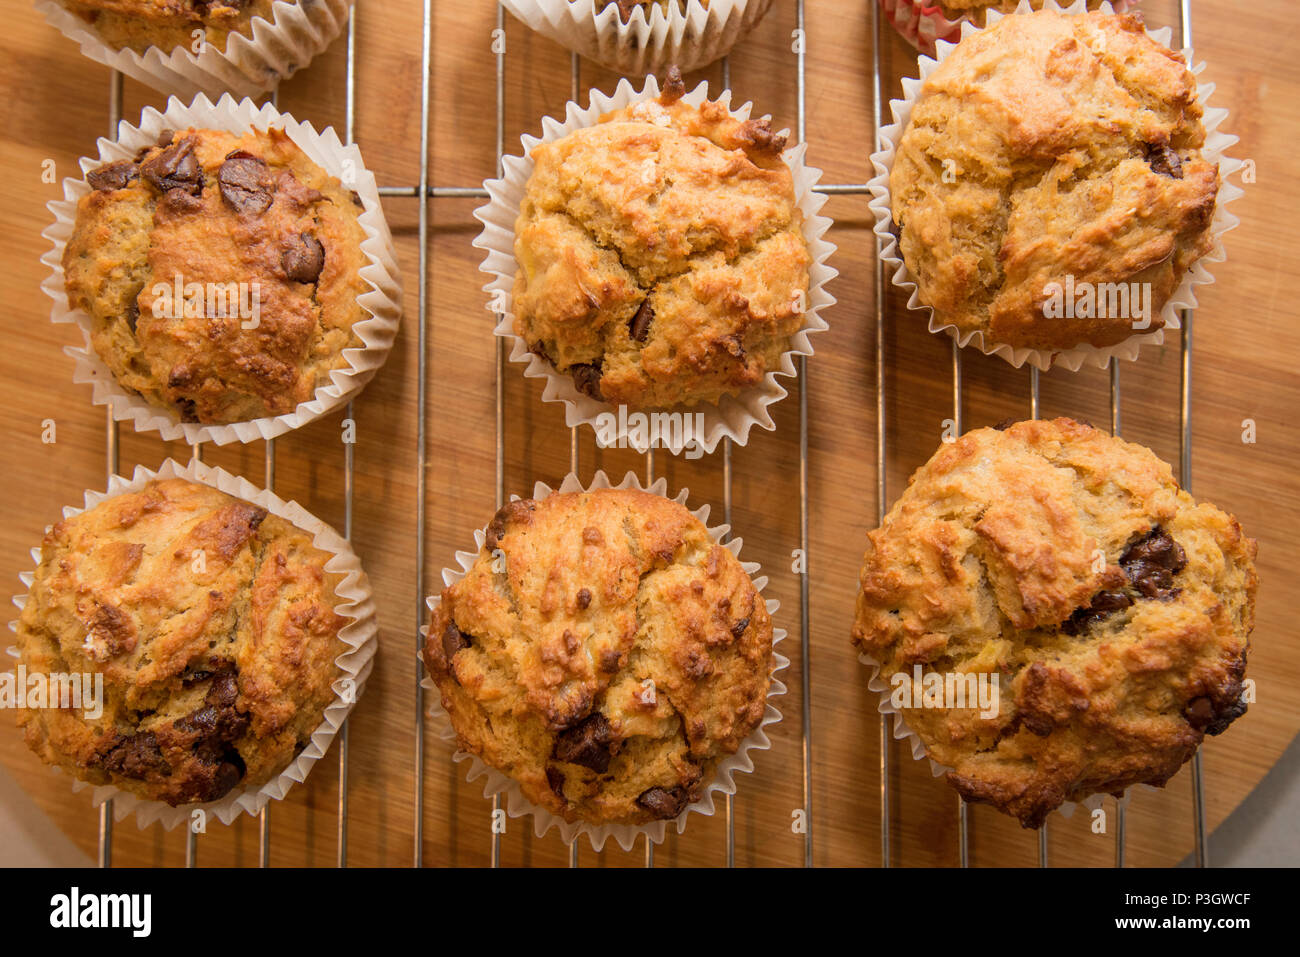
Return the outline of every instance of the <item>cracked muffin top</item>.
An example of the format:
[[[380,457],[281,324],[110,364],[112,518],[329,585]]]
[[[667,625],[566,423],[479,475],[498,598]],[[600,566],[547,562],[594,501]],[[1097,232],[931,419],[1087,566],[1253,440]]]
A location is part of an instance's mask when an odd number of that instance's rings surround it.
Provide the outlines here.
[[[194,31],[203,30],[203,41],[223,51],[230,34],[237,33],[251,37],[253,17],[271,20],[274,0],[58,0],[62,5],[88,23],[105,43],[116,49],[130,48],[141,54],[152,46],[169,52],[178,47],[192,49],[196,41]]]
[[[363,345],[352,326],[367,316],[357,299],[367,289],[358,272],[365,262],[360,198],[315,165],[281,129],[240,134],[193,129],[164,133],[157,145],[141,150],[134,159],[108,163],[87,174],[90,191],[78,203],[74,229],[63,254],[65,285],[70,305],[93,317],[92,346],[120,385],[185,422],[224,424],[290,413],[329,382],[329,372],[349,367],[342,351]]]
[[[1206,734],[1219,734],[1244,711],[1243,678],[1254,616],[1256,544],[1230,515],[1179,490],[1168,466],[1147,450],[1066,418],[971,431],[943,447],[917,471],[881,526],[869,535],[853,632],[853,643],[882,665],[881,678],[892,687],[921,675],[987,675],[997,680],[997,703],[986,715],[955,698],[924,705],[918,693],[901,713],[934,760],[951,768],[947,778],[967,801],[990,804],[1035,828],[1060,804],[1142,783],[1162,785],[1192,756]]]
[[[890,178],[892,213],[902,255],[918,286],[919,297],[944,324],[983,334],[988,342],[1046,351],[1064,351],[1085,344],[1103,348],[1163,325],[1160,311],[1191,264],[1211,249],[1210,228],[1220,181],[1218,166],[1201,155],[1206,136],[1194,78],[1181,58],[1145,35],[1139,15],[1037,13],[1013,15],[962,41],[924,82],[899,145]],[[1134,284],[1149,310],[1120,298],[1118,284]],[[1061,287],[1078,291],[1068,309],[1061,300]]]
[[[737,121],[717,102],[691,106],[680,99],[684,91],[679,74],[672,74],[661,96],[605,115],[599,123],[533,149],[534,165],[516,224],[514,249],[519,268],[513,289],[515,332],[540,356],[571,377],[578,391],[609,404],[645,409],[713,402],[761,382],[766,373],[778,370],[791,336],[803,326],[810,266],[790,169],[780,156],[786,139],[773,133],[768,120]]]
[[[260,786],[279,774],[309,742],[334,696],[332,682],[343,675],[334,661],[346,648],[337,635],[347,621],[335,613],[338,576],[324,570],[330,555],[313,546],[310,535],[260,507],[186,479],[154,480],[138,491],[121,494],[52,527],[44,538],[40,562],[16,631],[21,660],[31,674],[102,674],[104,710],[97,718],[80,709],[51,707],[18,711],[28,745],[45,761],[92,785],[111,785],[145,799],[176,805],[216,801],[238,786]]]
[[[634,825],[675,818],[702,795],[716,768],[762,722],[772,666],[772,626],[764,601],[734,554],[711,540],[704,525],[678,502],[637,490],[602,490],[511,502],[494,516],[477,559],[464,578],[445,590],[432,618],[422,655],[463,748],[517,781],[528,800],[570,821]]]

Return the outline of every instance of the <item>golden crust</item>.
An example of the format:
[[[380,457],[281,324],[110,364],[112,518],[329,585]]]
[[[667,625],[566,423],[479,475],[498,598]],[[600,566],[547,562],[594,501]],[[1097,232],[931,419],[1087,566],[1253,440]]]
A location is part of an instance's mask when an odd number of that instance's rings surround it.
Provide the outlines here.
[[[337,634],[347,621],[335,613],[337,577],[323,569],[330,555],[314,547],[308,534],[263,509],[196,482],[160,479],[54,525],[44,539],[41,561],[18,625],[17,644],[28,673],[103,674],[105,707],[99,719],[86,718],[83,710],[51,708],[18,711],[28,745],[45,761],[95,785],[111,784],[138,796],[175,805],[216,800],[237,785],[261,785],[282,771],[308,742],[333,697],[332,682],[341,675],[334,661],[345,649]]]
[[[680,100],[680,78],[656,101],[639,102],[533,151],[534,166],[516,225],[515,252],[519,267],[514,287],[515,331],[531,348],[573,379],[579,390],[615,405],[644,409],[714,401],[760,382],[768,371],[775,371],[792,335],[802,326],[810,261],[795,200],[792,173],[780,156],[784,143],[765,120],[738,121],[716,102],[694,107]]]
[[[135,161],[107,164],[87,176],[93,189],[79,201],[75,226],[64,252],[65,285],[70,304],[93,317],[92,346],[122,386],[187,421],[220,424],[288,413],[311,398],[332,370],[348,367],[342,351],[362,345],[352,326],[366,316],[356,298],[366,289],[358,273],[365,261],[358,198],[318,167],[281,130],[235,134],[192,129],[164,137],[163,144],[140,152]],[[219,286],[235,294],[242,283],[245,306],[257,302],[257,315],[218,315],[223,305],[207,294]],[[175,290],[177,278],[205,294],[201,314],[181,317]]]
[[[61,4],[87,22],[105,43],[116,49],[130,48],[141,54],[153,46],[169,52],[178,47],[191,48],[195,41],[194,30],[204,30],[204,41],[223,51],[230,34],[237,33],[251,37],[253,17],[272,20],[273,0],[102,0],[60,0]]]
[[[676,817],[709,784],[718,761],[732,753],[763,718],[772,664],[772,626],[764,601],[732,552],[712,542],[704,526],[679,503],[637,490],[603,490],[512,502],[493,517],[483,549],[464,579],[444,590],[422,653],[463,748],[518,781],[526,798],[568,820],[636,824]]]
[[[1211,249],[1210,231],[1220,179],[1217,165],[1201,157],[1205,138],[1194,78],[1180,57],[1144,35],[1138,15],[1036,13],[1010,16],[962,42],[925,81],[900,144],[890,177],[893,217],[903,258],[918,283],[920,297],[943,321],[965,331],[982,331],[992,342],[1049,351],[1064,351],[1085,343],[1102,348],[1128,339],[1143,320],[1133,307],[1078,310],[1112,314],[1048,318],[1051,283],[1147,283],[1150,290],[1150,329],[1161,328],[1161,309],[1190,265]]]
[[[882,664],[881,678],[924,672],[997,675],[1000,701],[996,715],[984,718],[976,708],[910,706],[902,712],[935,760],[953,769],[947,777],[967,800],[991,804],[1035,828],[1061,803],[1143,782],[1160,786],[1192,755],[1206,733],[1217,734],[1244,711],[1242,684],[1254,614],[1256,545],[1231,516],[1179,489],[1168,466],[1147,450],[1066,418],[975,430],[944,446],[912,476],[907,490],[868,541],[853,631],[853,643]],[[1163,568],[1151,557],[1161,548],[1166,562]]]

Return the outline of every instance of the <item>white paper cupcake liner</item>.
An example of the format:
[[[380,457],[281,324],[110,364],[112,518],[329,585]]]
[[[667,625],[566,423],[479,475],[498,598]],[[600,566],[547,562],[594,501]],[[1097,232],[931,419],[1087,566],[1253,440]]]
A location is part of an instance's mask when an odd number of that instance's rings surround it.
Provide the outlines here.
[[[295,783],[303,783],[315,763],[326,753],[336,734],[364,690],[377,648],[378,627],[370,583],[358,558],[346,540],[295,502],[286,502],[275,495],[223,470],[194,462],[185,465],[168,458],[156,472],[138,465],[132,477],[113,476],[106,492],[86,490],[83,508],[64,507],[65,520],[119,495],[140,490],[151,480],[178,478],[204,484],[261,507],[311,535],[314,546],[331,554],[324,570],[342,577],[336,588],[336,614],[349,620],[337,636],[348,648],[335,659],[339,674],[333,685],[336,698],[324,711],[322,722],[311,736],[311,742],[281,773],[264,785],[238,787],[219,801],[173,807],[163,802],[145,800],[112,786],[95,786],[73,778],[74,792],[90,788],[95,808],[112,798],[115,819],[119,821],[133,814],[141,828],[160,821],[167,830],[190,821],[196,808],[227,825],[243,813],[257,815],[269,801],[282,799]],[[20,575],[25,591],[12,601],[21,610],[25,606],[35,575],[34,570]],[[41,562],[41,548],[30,551],[36,566]],[[6,649],[12,658],[21,657],[15,645]],[[17,620],[10,622],[10,630],[16,632]]]
[[[614,840],[625,850],[630,850],[641,835],[656,843],[663,842],[669,821],[658,821],[641,826],[569,822],[534,804],[524,796],[517,782],[470,753],[457,749],[452,757],[457,763],[468,762],[467,779],[470,783],[483,776],[485,798],[501,795],[510,818],[532,815],[535,835],[540,838],[556,827],[567,845],[585,835],[598,852],[609,838]],[[683,833],[691,812],[711,816],[715,810],[714,794],[731,795],[737,793],[735,774],[753,772],[754,766],[750,752],[768,750],[772,746],[765,729],[783,718],[773,700],[786,692],[786,686],[775,676],[790,664],[785,657],[775,651],[765,713],[758,726],[741,743],[736,752],[720,761],[701,798],[686,807],[675,820],[678,833]],[[647,488],[632,471],[617,485],[613,485],[603,471],[597,471],[590,484],[584,486],[573,473],[567,476],[557,491],[538,481],[531,496],[538,501],[552,494],[615,488],[633,488],[666,497],[667,483],[662,477]],[[422,683],[431,702],[428,712],[436,735],[455,746],[458,741],[448,713],[442,708],[437,686],[426,673]],[[463,578],[473,565],[486,540],[485,529],[475,530],[476,551],[458,551],[455,556],[459,567],[445,568],[441,576],[448,588]],[[690,512],[705,526],[714,542],[722,544],[739,559],[742,543],[739,537],[723,542],[731,527],[725,525],[708,527],[709,505]],[[741,562],[760,594],[768,582],[757,563]],[[441,593],[429,596],[426,602],[431,613],[441,605]],[[787,636],[785,630],[774,626],[772,643],[774,647]],[[767,610],[774,618],[780,605],[776,600],[766,599]],[[690,492],[683,488],[673,500],[685,506]],[[420,631],[427,638],[428,624]]]
[[[586,424],[596,429],[598,415],[614,413],[619,420],[616,441],[644,453],[652,444],[639,429],[630,429],[616,407],[578,392],[570,376],[559,372],[549,362],[531,352],[526,341],[515,334],[512,291],[518,267],[514,252],[515,224],[533,166],[532,151],[539,144],[555,141],[578,129],[595,125],[601,115],[660,95],[656,77],[648,76],[644,87],[638,92],[627,79],[621,80],[612,96],[593,89],[587,109],[568,102],[563,123],[551,117],[542,118],[542,137],[522,136],[523,155],[503,158],[504,177],[484,182],[490,201],[474,212],[485,227],[472,244],[488,253],[480,268],[492,278],[483,288],[490,294],[489,310],[500,316],[495,333],[511,342],[510,361],[526,364],[525,377],[546,379],[543,401],[564,403],[568,427]],[[703,431],[692,443],[710,454],[724,437],[744,446],[753,425],[770,431],[776,428],[768,407],[788,395],[777,379],[797,375],[796,357],[813,355],[810,336],[829,327],[820,313],[836,301],[824,287],[838,272],[826,263],[837,247],[824,238],[833,221],[819,212],[828,197],[813,191],[823,172],[804,163],[806,144],[801,143],[782,154],[792,171],[796,202],[803,215],[802,233],[810,255],[809,286],[803,325],[792,337],[790,349],[782,355],[779,369],[767,371],[762,382],[716,403],[702,403],[660,411],[703,414]],[[687,447],[682,429],[655,444],[677,454]],[[749,119],[752,103],[730,110],[730,91],[723,91],[719,101],[738,120]],[[708,100],[707,83],[701,83],[681,99],[694,107]]]
[[[881,664],[876,658],[861,652],[858,657],[859,662],[871,669],[867,687],[878,696],[877,711],[891,720],[894,740],[905,741],[911,749],[913,760],[928,761],[931,773],[936,777],[944,776],[954,768],[943,764],[930,757],[921,736],[907,724],[904,713],[895,708],[891,701],[892,687],[880,676]],[[1110,794],[1098,793],[1089,796],[1080,802],[1066,801],[1056,810],[1069,819],[1080,805],[1090,811],[1101,807]],[[1135,791],[1155,791],[1151,785],[1141,783],[1125,788],[1118,799],[1120,806],[1127,807]]]
[[[1198,306],[1193,287],[1215,281],[1207,266],[1227,258],[1221,236],[1240,222],[1225,207],[1244,192],[1227,178],[1241,167],[1241,162],[1224,154],[1239,138],[1219,130],[1229,111],[1206,105],[1215,84],[1199,84],[1196,95],[1204,110],[1203,124],[1207,134],[1202,156],[1219,164],[1221,181],[1214,216],[1210,226],[1211,250],[1191,265],[1160,312],[1165,324],[1160,330],[1135,334],[1117,345],[1101,348],[1086,344],[1058,352],[1020,348],[989,341],[981,330],[960,330],[954,325],[944,323],[920,297],[917,283],[904,262],[892,226],[890,176],[898,144],[908,124],[916,100],[926,79],[957,45],[939,41],[936,58],[921,56],[918,61],[920,77],[903,79],[904,97],[890,102],[895,122],[879,130],[881,149],[871,155],[876,174],[869,183],[872,194],[870,205],[876,219],[874,230],[882,245],[881,255],[887,271],[891,271],[893,285],[909,291],[908,307],[928,314],[930,332],[950,334],[962,347],[973,346],[985,354],[998,355],[1018,368],[1027,363],[1043,372],[1056,365],[1077,372],[1084,364],[1104,368],[1113,359],[1135,360],[1143,344],[1161,345],[1166,330],[1180,330],[1180,310]],[[1086,0],[1078,0],[1062,8],[1053,0],[1045,0],[1044,9],[1072,14],[1086,13]],[[1167,27],[1146,34],[1161,45],[1169,47],[1173,31]],[[963,39],[980,31],[969,21],[961,26]],[[1000,20],[1003,15],[991,10],[988,15],[989,27]],[[1017,13],[1031,12],[1027,0],[1022,0]],[[1186,63],[1194,63],[1191,49],[1182,51]],[[1204,63],[1189,67],[1195,76],[1203,71]],[[1109,11],[1110,4],[1102,4],[1102,10]]]
[[[227,90],[239,96],[254,96],[274,88],[282,80],[305,66],[335,39],[347,23],[351,0],[306,0],[302,3],[279,0],[272,7],[270,20],[258,15],[251,20],[251,37],[231,32],[223,52],[210,43],[197,55],[187,45],[169,52],[152,46],[142,54],[130,49],[115,49],[102,40],[93,26],[54,0],[37,0],[35,6],[52,26],[79,44],[83,54],[166,94],[174,94],[189,99],[201,92],[214,98]]]
[[[955,43],[960,39],[962,24],[970,21],[979,27],[979,22],[972,11],[953,18],[946,15],[940,5],[926,0],[878,0],[887,20],[910,44],[921,52],[931,56],[935,55],[937,39]],[[1139,0],[1110,0],[1115,12],[1123,12],[1136,6]]]
[[[75,360],[74,382],[91,384],[93,404],[109,406],[116,421],[131,421],[138,432],[157,431],[164,440],[184,439],[187,443],[210,442],[218,445],[272,438],[308,423],[346,404],[360,391],[386,359],[397,332],[401,313],[401,288],[395,254],[373,174],[365,168],[357,146],[342,144],[332,127],[318,133],[311,124],[298,121],[267,104],[259,107],[248,98],[238,102],[226,94],[215,105],[202,93],[189,105],[171,97],[164,113],[146,107],[137,126],[121,122],[116,140],[98,139],[98,157],[81,157],[82,178],[64,178],[64,198],[46,204],[56,221],[41,234],[53,244],[40,260],[51,269],[41,288],[54,302],[50,316],[54,323],[76,323],[83,335],[85,345],[64,350]],[[238,134],[254,129],[281,128],[309,159],[356,191],[364,207],[358,219],[365,235],[360,247],[368,260],[358,273],[370,288],[356,300],[369,315],[352,326],[363,345],[342,350],[347,365],[331,372],[312,397],[288,414],[223,425],[181,422],[175,413],[122,388],[90,344],[94,321],[88,313],[71,308],[65,290],[62,257],[74,227],[78,200],[91,190],[83,175],[105,162],[132,158],[141,147],[154,145],[163,130],[183,130],[190,127],[216,129]]]
[[[688,0],[683,10],[675,2],[666,7],[634,8],[627,23],[623,22],[615,5],[607,5],[601,0],[502,0],[502,6],[535,31],[619,74],[639,75],[677,65],[684,74],[721,58],[764,16],[772,0],[710,0],[707,7],[698,0]]]

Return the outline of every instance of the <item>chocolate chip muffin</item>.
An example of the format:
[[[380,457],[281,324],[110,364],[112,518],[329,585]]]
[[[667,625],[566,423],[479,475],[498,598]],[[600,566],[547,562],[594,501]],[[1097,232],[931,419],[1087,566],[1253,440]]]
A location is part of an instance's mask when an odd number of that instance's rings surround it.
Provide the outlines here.
[[[179,47],[191,49],[195,42],[194,31],[203,30],[203,41],[223,51],[230,34],[235,33],[251,36],[254,16],[271,21],[274,0],[58,0],[62,5],[88,23],[105,43],[116,49],[132,49],[141,54],[153,46],[167,52]]]
[[[515,255],[519,266],[513,291],[515,331],[533,351],[571,377],[578,391],[609,404],[645,409],[713,402],[761,382],[768,372],[776,371],[793,335],[803,325],[810,265],[790,169],[780,156],[786,141],[764,120],[737,121],[719,103],[694,106],[683,101],[680,74],[671,75],[659,99],[642,101],[603,116],[599,123],[533,149],[533,166],[516,224]]]
[[[165,133],[156,146],[141,150],[134,159],[111,162],[87,174],[90,191],[78,203],[75,227],[62,256],[68,303],[92,316],[91,345],[121,386],[188,423],[224,424],[289,413],[311,399],[332,371],[349,367],[343,350],[363,345],[353,326],[367,316],[357,299],[367,288],[358,273],[364,262],[360,198],[318,167],[280,129],[233,134],[210,129]]]
[[[1217,735],[1245,711],[1242,685],[1254,615],[1256,546],[1232,516],[1179,490],[1169,467],[1150,452],[1070,419],[975,430],[944,446],[916,473],[880,528],[870,533],[853,631],[854,644],[882,665],[880,676],[892,689],[923,676],[996,679],[997,699],[986,712],[956,698],[924,703],[916,696],[901,714],[965,800],[992,805],[1035,828],[1059,805],[1098,793],[1117,793],[1138,782],[1162,786],[1192,755],[1207,734]]]
[[[1163,325],[1161,310],[1192,263],[1212,248],[1211,227],[1220,180],[1218,164],[1201,155],[1206,136],[1194,78],[1181,57],[1145,35],[1139,15],[1095,13],[1068,15],[1047,11],[1010,16],[961,42],[922,84],[890,174],[892,216],[904,261],[918,285],[919,296],[941,322],[965,333],[980,332],[988,342],[1055,353],[1086,345],[1104,348]]]
[[[44,761],[94,785],[111,785],[145,799],[176,805],[218,800],[236,787],[263,785],[281,772],[309,742],[335,696],[331,685],[342,673],[334,661],[346,648],[337,635],[347,621],[335,613],[338,576],[324,570],[330,556],[314,546],[310,535],[262,508],[186,479],[153,480],[140,490],[119,495],[53,526],[45,536],[39,565],[17,628],[17,645],[28,673],[103,675],[103,714],[95,719],[82,710],[55,707],[17,712],[28,744]]]
[[[638,490],[602,490],[515,501],[498,512],[488,527],[484,545],[465,578],[445,590],[430,623],[423,655],[462,748],[517,781],[526,799],[569,821],[634,825],[676,818],[703,793],[720,761],[762,722],[773,662],[771,622],[763,598],[731,552],[713,542],[702,523],[677,502]]]

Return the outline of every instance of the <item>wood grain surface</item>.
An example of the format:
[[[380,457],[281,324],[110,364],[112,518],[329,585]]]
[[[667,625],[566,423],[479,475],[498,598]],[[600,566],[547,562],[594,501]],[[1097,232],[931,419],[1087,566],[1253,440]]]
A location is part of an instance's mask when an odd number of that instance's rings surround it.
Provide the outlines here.
[[[1258,704],[1204,752],[1208,820],[1212,828],[1237,806],[1295,736],[1300,719],[1300,655],[1294,637],[1300,505],[1295,267],[1299,223],[1300,15],[1295,4],[1194,0],[1194,37],[1241,157],[1254,160],[1258,178],[1232,208],[1242,219],[1200,300],[1193,351],[1193,492],[1235,513],[1260,543],[1261,590],[1249,674],[1258,684]],[[762,562],[793,659],[782,721],[734,800],[738,865],[800,865],[804,839],[791,831],[791,813],[802,804],[798,579],[790,558],[799,541],[799,388],[807,389],[811,552],[812,817],[816,865],[880,865],[880,718],[848,639],[861,554],[876,515],[873,245],[865,196],[832,197],[837,299],[803,381],[775,408],[776,431],[757,433],[734,454],[734,520],[748,558]],[[423,415],[428,431],[424,588],[440,587],[440,572],[494,511],[494,350],[470,200],[430,200],[426,407],[418,408],[418,199],[385,200],[404,275],[406,317],[391,358],[358,400],[354,540],[377,592],[382,651],[350,726],[349,863],[409,867],[414,855],[416,628],[424,606],[416,575],[416,423]],[[42,161],[53,160],[61,179],[107,130],[109,74],[22,4],[12,5],[0,43],[0,249],[4,263],[0,398],[4,488],[0,543],[0,593],[7,601],[46,525],[105,481],[105,418],[61,351],[78,333],[52,323],[40,287],[48,202],[62,187],[42,181]],[[433,2],[429,175],[438,186],[474,186],[494,173],[495,3]],[[358,3],[356,139],[381,185],[411,185],[420,178],[421,4],[418,0]],[[810,0],[807,7],[809,158],[832,184],[867,180],[871,145],[871,21],[868,0]],[[889,499],[936,448],[952,408],[951,347],[890,291],[885,348]],[[422,854],[427,865],[481,866],[489,861],[489,805],[440,741],[426,733]],[[957,861],[957,796],[904,746],[892,745],[893,865],[954,865]],[[541,403],[541,387],[510,364],[504,377],[506,493],[529,493],[535,480],[558,482],[568,470],[569,440],[561,406]],[[796,124],[795,2],[781,0],[730,59],[734,91],[783,126]],[[506,149],[564,107],[571,86],[569,53],[507,20]],[[337,747],[271,812],[273,865],[331,866],[337,850]],[[343,453],[339,413],[278,440],[275,490],[339,527],[343,519]],[[1123,367],[1123,434],[1176,463],[1179,451],[1179,351],[1176,337]],[[1193,848],[1190,776],[1186,769],[1163,790],[1136,793],[1128,817],[1128,860],[1137,866],[1174,864]],[[10,718],[0,719],[0,759],[63,831],[93,856],[97,817],[87,796],[29,754]],[[966,427],[1029,415],[1029,372],[968,351],[963,366]],[[282,88],[279,108],[320,126],[344,122],[345,50],[341,41]],[[1036,836],[990,808],[970,808],[971,862],[977,865],[1035,864]],[[1054,371],[1042,377],[1042,413],[1109,422],[1107,373]],[[1053,864],[1109,865],[1115,833],[1092,834],[1087,815],[1056,816],[1048,827]],[[658,850],[657,865],[718,865],[724,861],[725,821],[694,816]],[[123,821],[114,829],[115,864],[182,864],[185,835]],[[247,817],[227,828],[215,823],[198,841],[198,865],[256,865],[258,822]],[[660,454],[656,462],[672,488],[689,487],[692,503],[722,504],[721,456],[691,462]],[[504,865],[564,865],[568,851],[555,834],[536,839],[527,819],[513,819],[501,843]],[[122,427],[121,469],[189,456],[189,449]],[[590,430],[580,433],[580,472],[642,470],[645,459],[630,452],[597,451]],[[262,483],[265,452],[262,444],[205,450],[205,460]],[[915,70],[915,53],[887,26],[881,26],[887,97]],[[584,866],[639,865],[643,854],[584,845]],[[1148,23],[1177,25],[1173,0],[1146,0]],[[128,80],[124,116],[163,98]],[[583,62],[581,84],[611,90],[618,78]],[[57,421],[57,442],[41,443],[44,419]],[[1257,423],[1258,442],[1242,443],[1243,419]],[[717,64],[687,81],[722,79]]]

